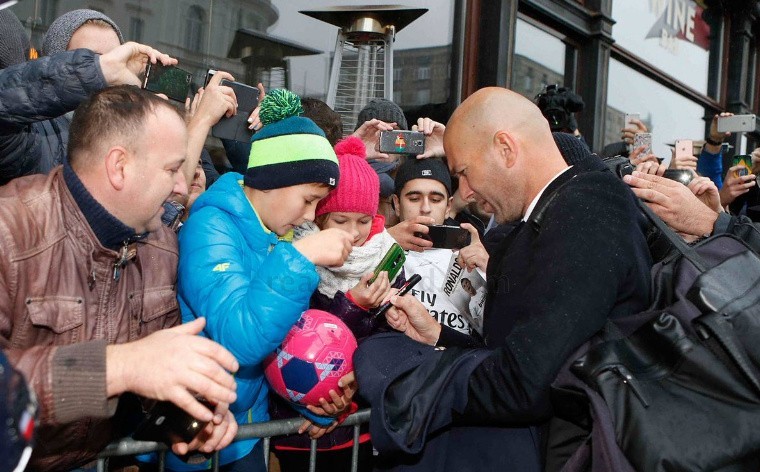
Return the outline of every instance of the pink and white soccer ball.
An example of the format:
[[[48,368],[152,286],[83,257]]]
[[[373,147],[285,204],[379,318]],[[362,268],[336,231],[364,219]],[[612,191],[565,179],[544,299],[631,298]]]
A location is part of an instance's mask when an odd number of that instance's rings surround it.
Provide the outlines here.
[[[329,390],[334,390],[340,394],[341,390],[338,386],[339,379],[353,370],[352,358],[357,346],[356,339],[348,328],[338,317],[322,310],[310,309],[305,311],[286,336],[280,347],[264,361],[265,375],[273,390],[287,400],[304,405],[313,405],[318,406],[320,397],[330,401]]]

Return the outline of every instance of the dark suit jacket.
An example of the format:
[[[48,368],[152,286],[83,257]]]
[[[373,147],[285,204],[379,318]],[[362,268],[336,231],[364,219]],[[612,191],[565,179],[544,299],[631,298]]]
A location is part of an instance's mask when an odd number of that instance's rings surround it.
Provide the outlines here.
[[[584,171],[573,167],[550,184],[540,199],[529,221],[518,226],[499,246],[491,256],[488,268],[488,291],[484,319],[485,345],[495,350],[470,376],[468,407],[463,416],[479,424],[536,423],[553,415],[548,394],[550,385],[562,365],[574,350],[603,327],[607,318],[643,311],[648,305],[651,261],[644,234],[647,223],[637,208],[634,195],[617,177],[606,171]],[[448,341],[443,335],[438,344]]]

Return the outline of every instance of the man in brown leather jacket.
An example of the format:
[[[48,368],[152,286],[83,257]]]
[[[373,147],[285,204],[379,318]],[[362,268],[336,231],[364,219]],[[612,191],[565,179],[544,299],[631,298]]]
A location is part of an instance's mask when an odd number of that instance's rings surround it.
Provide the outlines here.
[[[177,241],[175,235],[161,224],[162,205],[172,192],[187,193],[187,185],[179,169],[186,158],[187,132],[183,116],[168,102],[133,86],[117,86],[95,93],[77,109],[71,125],[68,162],[46,175],[23,176],[0,188],[0,345],[10,361],[27,379],[40,401],[36,446],[28,470],[66,470],[88,463],[116,434],[113,418],[120,394],[130,392],[153,399],[171,400],[200,420],[212,420],[208,429],[192,443],[175,445],[174,452],[185,453],[190,447],[208,451],[226,446],[238,429],[226,406],[235,400],[235,382],[229,372],[237,370],[237,361],[219,345],[197,335],[204,326],[204,320],[172,328],[180,322],[176,294]],[[196,391],[218,407],[215,412],[209,411],[190,394]]]

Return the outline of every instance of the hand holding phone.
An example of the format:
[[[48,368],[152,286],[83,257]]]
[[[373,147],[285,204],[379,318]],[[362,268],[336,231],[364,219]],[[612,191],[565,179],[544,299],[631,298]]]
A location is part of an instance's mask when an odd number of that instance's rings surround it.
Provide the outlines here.
[[[143,81],[142,88],[157,94],[164,94],[170,99],[184,104],[189,92],[192,78],[192,74],[182,69],[172,66],[165,66],[159,63],[154,64],[149,62],[146,70],[145,77]]]
[[[405,255],[403,250],[398,243],[393,243],[373,272],[373,277],[369,280],[369,284],[372,284],[380,273],[384,271],[387,272],[389,281],[392,281],[401,270],[405,261]]]
[[[392,154],[419,155],[425,153],[425,136],[422,132],[401,130],[395,130],[391,131],[380,131],[379,150],[382,153]]]
[[[652,153],[652,137],[651,133],[637,133],[634,135],[633,146],[633,151],[643,146],[644,148],[640,155],[646,156]]]
[[[169,446],[176,443],[190,443],[206,426],[208,422],[199,421],[170,401],[158,401],[152,408],[132,436],[134,440],[161,442]],[[215,407],[205,400],[199,400],[213,412]]]
[[[697,158],[693,154],[693,144],[692,140],[686,139],[680,139],[675,142],[674,156],[670,167],[674,169],[692,169],[696,172],[697,162]]]
[[[742,115],[720,116],[717,120],[717,130],[719,133],[738,132],[752,132],[756,130],[756,115],[752,114],[746,114]]]
[[[236,112],[233,116],[229,117],[224,116],[212,128],[211,132],[212,136],[222,139],[226,139],[249,143],[254,131],[249,128],[248,118],[258,105],[259,99],[259,89],[245,84],[224,79],[220,81],[220,85],[232,88],[238,105]]]
[[[732,168],[737,168],[734,171],[734,176],[739,177],[749,175],[752,171],[752,159],[751,155],[735,155],[733,159],[733,163]]]
[[[418,233],[414,234],[421,238],[429,240],[433,243],[433,248],[460,249],[469,245],[471,240],[470,232],[465,229],[458,226],[440,225],[426,225],[428,228],[428,234]]]

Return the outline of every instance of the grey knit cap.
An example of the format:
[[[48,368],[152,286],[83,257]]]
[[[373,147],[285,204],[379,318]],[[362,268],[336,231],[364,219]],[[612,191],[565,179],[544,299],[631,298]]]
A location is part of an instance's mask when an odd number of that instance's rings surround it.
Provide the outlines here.
[[[26,31],[19,19],[14,13],[7,9],[0,11],[0,69],[25,62],[27,61],[30,44]]]
[[[66,51],[72,36],[84,23],[90,20],[102,20],[109,24],[117,34],[120,43],[124,42],[122,34],[118,26],[106,15],[97,11],[89,9],[78,9],[66,13],[57,18],[50,26],[44,38],[41,49],[42,55],[49,56]]]
[[[389,123],[396,123],[401,130],[408,130],[408,126],[406,118],[401,108],[395,103],[389,100],[382,98],[372,99],[358,114],[356,128],[357,129],[364,123],[372,119],[377,119]]]

